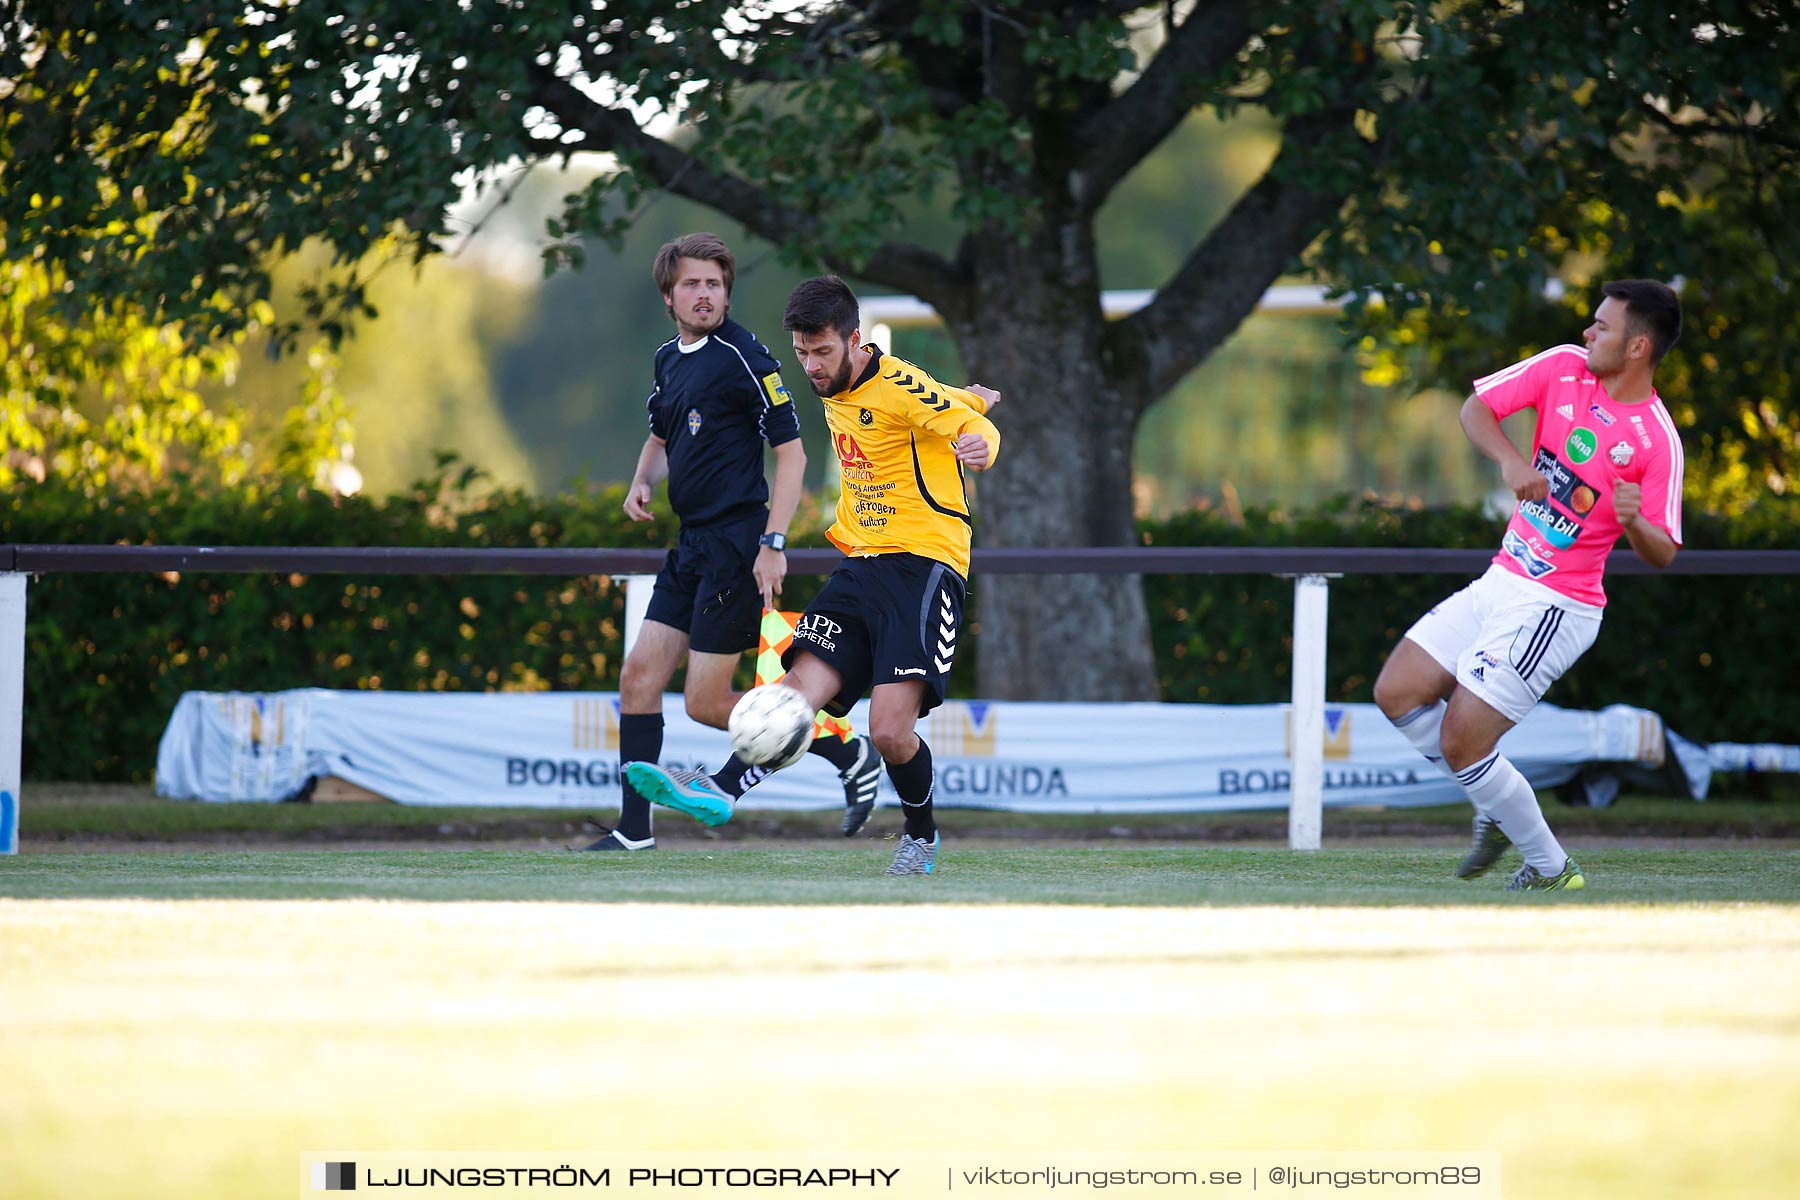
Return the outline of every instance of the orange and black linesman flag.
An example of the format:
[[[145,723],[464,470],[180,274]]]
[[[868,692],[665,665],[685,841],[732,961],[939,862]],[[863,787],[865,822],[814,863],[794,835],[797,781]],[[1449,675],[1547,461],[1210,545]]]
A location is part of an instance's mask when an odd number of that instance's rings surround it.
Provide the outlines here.
[[[755,672],[757,685],[778,682],[786,676],[780,659],[791,644],[796,626],[804,614],[765,609],[762,618]],[[833,717],[822,711],[816,715],[814,733],[815,738],[834,735],[845,741],[854,737],[852,727],[847,718]]]

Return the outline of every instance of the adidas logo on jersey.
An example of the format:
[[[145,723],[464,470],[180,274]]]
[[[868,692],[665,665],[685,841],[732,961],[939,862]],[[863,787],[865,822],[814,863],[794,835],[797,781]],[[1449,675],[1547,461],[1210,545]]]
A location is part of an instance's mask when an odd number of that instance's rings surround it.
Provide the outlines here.
[[[1574,411],[1574,407],[1572,403],[1565,403],[1557,408],[1558,415],[1566,419],[1573,419]]]

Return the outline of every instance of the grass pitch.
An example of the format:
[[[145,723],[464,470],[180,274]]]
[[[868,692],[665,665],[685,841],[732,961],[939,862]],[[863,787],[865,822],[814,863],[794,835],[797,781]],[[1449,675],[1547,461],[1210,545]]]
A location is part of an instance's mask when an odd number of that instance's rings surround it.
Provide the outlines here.
[[[641,856],[569,854],[555,849],[173,851],[28,853],[0,867],[0,1169],[6,1197],[291,1197],[302,1150],[1091,1151],[1498,1151],[1508,1197],[1781,1195],[1800,1174],[1791,1116],[1800,1109],[1800,851],[1719,844],[1582,851],[1591,888],[1568,896],[1505,896],[1499,875],[1470,885],[1447,877],[1456,846],[1330,849],[1311,855],[1245,847],[996,845],[948,840],[939,876],[887,881],[882,842],[700,845]]]
[[[928,879],[890,880],[882,874],[894,851],[892,838],[771,845],[737,842],[692,845],[641,855],[587,855],[555,849],[307,849],[31,855],[0,868],[0,896],[35,898],[319,899],[478,900],[776,906],[959,904],[1113,905],[1131,907],[1281,904],[1336,906],[1530,904],[1548,899],[1572,904],[1719,901],[1800,902],[1800,851],[1748,846],[1578,849],[1591,888],[1556,897],[1507,895],[1502,884],[1519,861],[1515,852],[1482,881],[1458,881],[1447,870],[1462,853],[1462,845],[1389,849],[1361,845],[1300,854],[1264,847],[1027,845],[959,841],[947,833],[938,872]]]

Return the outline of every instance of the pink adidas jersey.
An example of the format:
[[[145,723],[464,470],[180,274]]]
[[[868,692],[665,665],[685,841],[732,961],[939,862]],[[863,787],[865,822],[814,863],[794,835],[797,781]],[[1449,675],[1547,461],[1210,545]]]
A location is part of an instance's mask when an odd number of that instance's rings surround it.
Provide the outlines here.
[[[1602,580],[1607,556],[1623,533],[1613,509],[1613,488],[1619,482],[1634,482],[1642,488],[1641,516],[1681,543],[1681,498],[1685,456],[1674,423],[1654,391],[1648,401],[1626,405],[1613,400],[1586,366],[1585,348],[1562,344],[1474,382],[1474,391],[1499,419],[1529,407],[1538,410],[1532,464],[1551,483],[1547,500],[1518,503],[1494,562],[1572,599],[1597,606],[1606,603]]]

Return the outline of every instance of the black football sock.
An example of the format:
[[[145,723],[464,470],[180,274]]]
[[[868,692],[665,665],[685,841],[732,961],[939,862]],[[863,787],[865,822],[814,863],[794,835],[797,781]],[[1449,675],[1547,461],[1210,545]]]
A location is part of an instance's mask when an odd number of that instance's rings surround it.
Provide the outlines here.
[[[824,758],[841,774],[855,766],[858,759],[858,739],[854,738],[846,741],[834,734],[829,734],[815,738],[809,747],[808,753]]]
[[[734,753],[722,768],[711,776],[712,780],[733,799],[741,797],[746,791],[771,773],[764,768],[747,763]]]
[[[661,713],[647,714],[621,714],[619,732],[622,798],[621,810],[617,828],[622,836],[636,842],[653,836],[649,800],[640,794],[623,775],[623,765],[633,762],[656,763],[660,757],[664,733],[664,719]]]
[[[928,746],[921,737],[917,753],[905,763],[897,763],[890,759],[886,765],[889,776],[902,803],[905,833],[916,839],[931,841],[937,833],[933,808],[933,778],[932,757]]]

